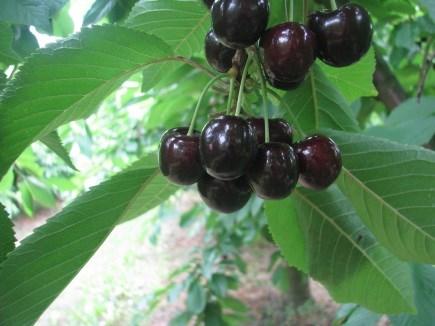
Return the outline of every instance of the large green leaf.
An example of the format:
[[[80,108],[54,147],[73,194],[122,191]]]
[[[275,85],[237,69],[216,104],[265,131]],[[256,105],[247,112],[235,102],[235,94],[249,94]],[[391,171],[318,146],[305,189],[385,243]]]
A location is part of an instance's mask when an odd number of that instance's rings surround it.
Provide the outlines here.
[[[408,264],[401,262],[379,244],[359,219],[351,205],[344,196],[335,186],[326,191],[319,192],[297,189],[291,198],[286,200],[291,202],[297,212],[297,217],[289,215],[286,207],[290,204],[279,202],[271,202],[266,205],[266,212],[270,229],[276,242],[290,264],[302,269],[325,285],[334,299],[340,302],[354,302],[381,313],[414,312],[411,274]],[[296,230],[300,230],[298,237],[304,239],[298,244],[293,238]],[[299,257],[305,251],[305,257]]]
[[[6,212],[3,206],[0,203],[0,267],[9,252],[11,252],[15,247],[15,241],[16,241],[13,228],[13,225]]]
[[[332,131],[328,132],[339,145],[342,151],[344,168],[337,184],[350,200],[363,221],[374,234],[380,242],[401,259],[425,263],[435,263],[435,152],[418,147],[398,144],[384,139],[377,138],[343,132]]]
[[[72,161],[68,152],[64,146],[57,132],[58,131],[54,131],[50,133],[46,135],[45,135],[41,138],[41,142],[49,148],[57,155],[72,169],[77,171],[77,169],[74,165]]]
[[[314,66],[303,84],[295,90],[285,93],[281,106],[285,113],[286,117],[290,122],[294,123],[296,128],[305,132],[322,128],[329,128],[350,131],[358,131],[358,125],[352,114],[350,107],[344,98],[330,82],[322,71],[319,66]]]
[[[428,326],[433,325],[435,318],[435,267],[428,265],[418,265],[416,264],[412,266],[415,292],[415,301],[417,309],[417,315],[404,314],[397,316],[393,316],[390,318],[393,326]]]
[[[60,9],[66,4],[67,0],[31,0],[33,1],[25,0],[2,0],[0,3],[0,20],[19,25],[32,25],[46,32],[52,32],[51,19],[56,13]]]
[[[12,29],[9,24],[4,23],[0,22],[0,62],[1,62],[7,65],[10,64],[16,63],[19,59],[16,53],[12,50],[13,33]]]
[[[174,192],[175,188],[167,183],[166,179],[160,175],[154,159],[144,158],[125,171],[117,175],[81,196],[23,241],[21,245],[9,255],[0,274],[0,325],[26,325],[33,324],[42,313],[88,261],[118,223],[146,212],[168,198]]]
[[[370,128],[365,131],[366,135],[376,136],[411,145],[421,145],[426,144],[431,140],[435,133],[435,97],[424,97],[419,101],[415,98],[409,99],[396,108],[394,110],[385,121],[384,125]]]
[[[10,165],[28,145],[65,123],[86,117],[94,111],[102,100],[118,87],[126,79],[133,73],[141,70],[148,65],[166,60],[171,56],[170,48],[156,37],[122,27],[111,26],[97,27],[85,29],[74,38],[59,44],[55,50],[49,49],[31,57],[21,68],[17,76],[4,92],[0,102],[0,149],[0,177],[4,174]]]
[[[323,63],[319,63],[323,71],[330,81],[334,84],[347,100],[351,102],[363,96],[368,97],[377,95],[377,91],[373,83],[373,75],[375,71],[376,65],[375,57],[373,47],[360,61],[353,65],[347,67],[339,68],[330,66]]]

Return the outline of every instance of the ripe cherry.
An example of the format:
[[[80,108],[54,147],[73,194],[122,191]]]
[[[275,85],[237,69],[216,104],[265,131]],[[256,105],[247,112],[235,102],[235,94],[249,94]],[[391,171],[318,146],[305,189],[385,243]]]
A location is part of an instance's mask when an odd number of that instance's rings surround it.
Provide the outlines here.
[[[252,191],[246,178],[242,177],[234,180],[226,181],[216,179],[206,174],[198,181],[198,190],[203,201],[212,209],[225,213],[231,213],[239,210],[244,207],[250,198]]]
[[[293,149],[289,144],[273,142],[260,145],[256,157],[247,174],[251,185],[256,194],[263,199],[283,199],[290,195],[290,194],[297,184],[299,175],[296,155]]]
[[[286,143],[292,146],[293,140],[293,131],[290,125],[283,119],[269,119],[269,126],[270,142],[275,142]],[[261,118],[250,118],[246,120],[253,130],[257,140],[257,144],[263,144],[265,141],[265,137],[264,120]]]
[[[255,155],[256,147],[256,139],[252,129],[244,119],[235,116],[221,115],[211,120],[207,123],[202,131],[200,138],[200,153],[203,164],[209,175],[221,180],[230,180],[235,179],[243,175],[247,167]]]
[[[214,2],[214,0],[203,0],[204,4],[210,9],[212,6]]]
[[[207,34],[205,40],[205,53],[208,63],[214,68],[218,71],[224,73],[231,69],[233,65],[233,59],[236,53],[236,49],[229,48],[222,44],[218,39],[214,31],[210,30]]]
[[[269,13],[269,5],[268,0],[215,0],[211,12],[214,31],[221,42],[230,47],[235,48],[245,48],[256,43],[267,26]]]
[[[314,135],[303,140],[295,145],[298,161],[300,175],[299,180],[302,185],[308,188],[319,190],[329,187],[337,178],[341,170],[342,166],[341,154],[339,148],[333,140],[325,136],[319,135]]]
[[[316,12],[310,15],[309,20],[309,28],[316,34],[318,45],[318,57],[327,64],[338,67],[348,66],[356,62],[367,52],[370,47],[373,33],[373,29],[370,17],[366,10],[360,6],[355,4],[347,4],[334,11]]]
[[[201,162],[199,152],[199,132],[195,132],[192,136],[187,136],[188,128],[175,128],[169,130],[162,136],[159,151],[159,164],[162,174],[168,178],[172,182],[179,185],[190,185],[196,183],[204,172]]]
[[[264,58],[263,63],[266,76],[271,85],[277,88],[288,90],[297,87],[304,79],[316,57],[315,50],[315,35],[307,28],[303,25],[293,22],[288,22],[273,27],[267,30],[262,37],[260,43],[264,50]]]

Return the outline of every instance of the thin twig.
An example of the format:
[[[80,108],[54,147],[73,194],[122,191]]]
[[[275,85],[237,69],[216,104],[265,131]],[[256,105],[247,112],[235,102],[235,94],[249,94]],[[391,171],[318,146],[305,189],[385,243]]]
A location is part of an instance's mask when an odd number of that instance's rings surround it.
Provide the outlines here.
[[[423,57],[423,61],[422,66],[420,70],[420,76],[417,88],[417,101],[419,104],[422,96],[429,71],[432,65],[432,61],[434,60],[435,56],[435,52],[431,51],[432,42],[433,40],[433,36],[428,38]]]

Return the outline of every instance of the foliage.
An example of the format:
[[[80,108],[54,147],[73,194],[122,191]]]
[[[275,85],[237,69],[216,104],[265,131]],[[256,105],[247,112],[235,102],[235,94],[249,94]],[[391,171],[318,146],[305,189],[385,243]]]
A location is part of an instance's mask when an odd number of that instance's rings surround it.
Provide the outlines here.
[[[0,273],[0,325],[24,325],[33,323],[87,262],[117,224],[136,217],[164,202],[177,191],[159,175],[154,153],[159,136],[165,128],[188,124],[197,96],[213,73],[205,63],[202,49],[204,36],[210,25],[209,13],[200,1],[158,0],[121,1],[97,0],[86,14],[85,25],[107,21],[111,24],[88,27],[43,49],[38,49],[30,24],[42,32],[65,36],[72,30],[65,1],[36,1],[32,7],[24,1],[3,1],[0,5],[0,143],[0,199],[12,214],[19,208],[30,216],[38,206],[51,207],[67,192],[77,191],[111,177],[80,196],[14,249],[14,236],[7,215],[0,211],[0,260],[5,258]],[[435,274],[431,266],[420,264],[435,264],[434,202],[435,153],[421,146],[430,144],[435,132],[435,76],[430,71],[422,90],[421,73],[426,59],[433,51],[434,13],[428,1],[360,1],[373,14],[376,31],[373,49],[355,66],[336,71],[317,62],[301,87],[291,92],[268,90],[270,110],[274,116],[284,117],[293,124],[298,138],[317,132],[327,133],[339,144],[343,152],[344,170],[336,185],[320,194],[298,188],[290,200],[265,203],[254,199],[239,213],[223,216],[210,211],[198,204],[180,217],[180,226],[191,228],[194,223],[204,228],[204,247],[192,249],[191,260],[172,273],[167,285],[148,297],[149,312],[166,297],[175,300],[184,292],[187,297],[185,309],[173,320],[173,325],[184,325],[190,320],[211,324],[239,325],[246,317],[246,307],[231,294],[248,267],[240,254],[241,249],[255,242],[267,221],[274,240],[288,263],[323,283],[338,302],[357,304],[344,307],[337,317],[337,324],[354,325],[360,321],[377,320],[380,314],[390,314],[393,325],[422,325],[433,318],[434,291],[430,286]],[[372,80],[379,57],[386,61],[410,98],[390,113],[379,99]],[[208,95],[198,121],[198,128],[212,114],[223,110],[229,84],[224,80]],[[248,92],[244,105],[245,113],[259,112],[258,75],[251,71]],[[284,21],[283,1],[273,0],[271,16],[274,22]],[[75,173],[74,168],[92,160],[94,164],[85,174]],[[274,268],[274,281],[281,285],[279,267]],[[322,8],[321,4],[309,1],[311,9]],[[298,3],[296,19],[301,20],[302,9]],[[275,253],[272,262],[279,260],[280,254]],[[164,219],[155,222],[156,231]],[[37,145],[39,140],[49,148]]]

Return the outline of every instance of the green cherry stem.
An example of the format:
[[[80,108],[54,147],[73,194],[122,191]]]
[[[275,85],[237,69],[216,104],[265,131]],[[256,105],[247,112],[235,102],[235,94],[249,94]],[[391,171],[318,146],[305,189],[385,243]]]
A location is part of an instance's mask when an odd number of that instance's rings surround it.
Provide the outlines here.
[[[302,22],[305,23],[306,23],[308,16],[308,0],[303,0],[303,10],[302,15],[303,13]]]
[[[290,16],[290,21],[293,22],[294,20],[294,0],[290,0],[290,13],[289,18]]]
[[[245,65],[243,72],[242,77],[240,84],[239,92],[237,102],[236,110],[235,115],[238,116],[240,115],[243,97],[244,90],[247,76],[248,70],[251,63],[252,63],[253,57],[251,54],[248,54],[248,58]]]
[[[263,107],[265,134],[265,143],[269,143],[270,139],[269,124],[269,118],[267,102],[267,90],[266,83],[262,68],[260,61],[260,57],[257,50],[255,54],[255,61],[257,66],[258,72],[261,77],[261,84],[263,103]]]
[[[331,8],[332,10],[336,10],[337,9],[337,5],[335,0],[330,0]]]
[[[226,114],[229,115],[231,111],[234,95],[235,77],[232,77],[230,81],[230,89],[228,99]]]
[[[194,130],[195,124],[199,110],[200,107],[203,99],[205,95],[212,85],[217,81],[227,76],[223,74],[220,74],[211,79],[206,85],[203,90],[199,98],[193,115],[189,129],[187,135],[190,136],[193,134]]]

